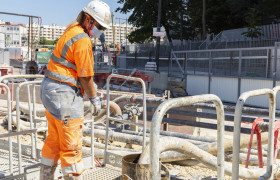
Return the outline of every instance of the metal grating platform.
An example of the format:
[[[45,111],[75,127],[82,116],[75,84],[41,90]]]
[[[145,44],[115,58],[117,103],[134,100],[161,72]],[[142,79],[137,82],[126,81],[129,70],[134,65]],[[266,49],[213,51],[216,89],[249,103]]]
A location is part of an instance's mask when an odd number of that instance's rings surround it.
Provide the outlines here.
[[[31,153],[31,146],[26,145],[22,145],[22,164],[23,174],[19,174],[18,160],[18,156],[17,143],[13,142],[13,161],[12,159],[13,167],[13,174],[10,173],[9,160],[8,141],[2,140],[0,138],[0,179],[4,179],[23,180],[21,179],[30,180],[39,180],[40,166],[40,161],[35,160],[30,157]],[[108,168],[95,167],[91,169],[86,170],[83,175],[84,179],[93,180],[101,180],[99,179],[105,180],[122,179],[122,172]],[[91,158],[92,157],[88,156],[83,158],[85,168],[90,168],[91,164]],[[55,175],[56,179],[62,178],[61,168],[60,164],[56,170]],[[40,154],[40,150],[37,150],[37,153]]]
[[[0,149],[0,179],[10,176],[9,158],[9,152],[6,150]],[[37,164],[38,166],[39,162],[34,160],[35,159],[30,159],[30,157],[22,156],[22,168],[25,169],[29,167],[33,166]],[[15,153],[13,153],[13,161],[12,159],[13,167],[13,175],[19,175],[18,159],[18,155]]]
[[[85,171],[83,175],[83,179],[92,180],[112,180],[120,178],[122,175],[123,174],[119,171],[113,170],[113,169],[97,167],[96,168],[89,170]]]

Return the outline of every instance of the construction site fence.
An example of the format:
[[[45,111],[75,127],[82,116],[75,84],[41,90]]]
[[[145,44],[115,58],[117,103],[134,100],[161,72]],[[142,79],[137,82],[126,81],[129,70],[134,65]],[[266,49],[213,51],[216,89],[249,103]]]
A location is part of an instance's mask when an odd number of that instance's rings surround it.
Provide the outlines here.
[[[273,78],[274,68],[279,66],[278,60],[280,56],[279,52],[277,56],[277,60],[275,60],[275,48],[278,49],[277,42],[276,45],[267,47],[245,48],[220,49],[210,50],[201,50],[179,51],[172,50],[167,52],[164,56],[160,56],[159,61],[159,71],[168,73],[171,75],[184,75],[188,74],[197,75],[205,75],[235,77],[241,77],[254,78],[269,79]],[[117,55],[117,67],[122,68],[131,69],[136,68],[140,70],[145,70],[145,65],[149,62],[155,61],[153,53],[147,53],[137,51],[133,52],[128,52]],[[280,78],[279,72],[276,72],[276,79]]]

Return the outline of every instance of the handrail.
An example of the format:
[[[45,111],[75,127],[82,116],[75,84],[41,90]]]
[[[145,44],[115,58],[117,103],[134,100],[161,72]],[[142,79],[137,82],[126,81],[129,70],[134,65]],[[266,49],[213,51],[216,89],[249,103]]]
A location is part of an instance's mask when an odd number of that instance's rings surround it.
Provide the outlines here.
[[[245,92],[240,96],[237,102],[234,115],[234,124],[233,145],[233,151],[232,172],[232,179],[234,180],[238,180],[239,176],[239,164],[240,142],[240,132],[241,124],[242,108],[244,105],[246,100],[250,97],[258,96],[267,94],[269,97],[269,125],[268,140],[268,144],[267,165],[267,172],[269,172],[272,178],[273,176],[272,168],[273,160],[273,153],[274,147],[273,149],[274,137],[274,131],[275,109],[275,93],[273,90],[269,89],[258,89],[260,90],[256,90]]]
[[[9,87],[5,84],[1,83],[1,80],[0,83],[0,87],[4,87],[7,91],[7,100],[8,116],[8,133],[11,133],[12,131],[12,122],[11,117],[12,119],[11,112],[11,108],[12,110],[11,103],[11,93]],[[14,173],[13,172],[13,160],[12,155],[13,157],[12,137],[8,137],[9,149],[9,162],[10,174]]]
[[[108,76],[106,85],[107,87],[107,102],[110,102],[110,94],[109,90],[110,82],[113,77],[116,78],[125,79],[129,81],[135,81],[140,82],[142,86],[143,96],[143,135],[143,140],[142,151],[143,153],[146,143],[146,133],[147,115],[146,96],[146,87],[145,83],[141,78],[137,78],[133,77],[120,75],[116,74],[110,74],[112,75]],[[106,111],[107,111],[106,116],[106,135],[105,144],[104,157],[106,157],[108,149],[108,143],[109,137],[108,139],[109,133],[109,120],[115,120],[115,119],[110,117],[110,110],[108,105]],[[104,158],[103,164],[106,165],[106,158]],[[117,120],[119,121],[126,122],[123,120]]]
[[[206,95],[201,95],[188,97],[176,98],[168,100],[162,103],[156,110],[153,116],[152,121],[150,137],[150,171],[151,179],[156,180],[160,179],[159,168],[159,146],[158,148],[160,133],[160,127],[164,116],[169,109],[174,108],[205,102],[212,102],[215,104],[217,113],[217,136],[218,156],[217,160],[218,168],[218,179],[223,180],[224,178],[224,121],[224,112],[223,105],[220,99],[216,95],[210,94],[204,94]]]

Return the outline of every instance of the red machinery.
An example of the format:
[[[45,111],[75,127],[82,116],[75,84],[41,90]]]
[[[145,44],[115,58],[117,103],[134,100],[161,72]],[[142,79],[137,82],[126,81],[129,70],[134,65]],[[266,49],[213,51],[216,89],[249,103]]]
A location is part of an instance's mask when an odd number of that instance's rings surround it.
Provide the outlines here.
[[[118,74],[126,76],[136,77],[137,78],[141,78],[144,82],[149,83],[153,81],[154,79],[154,75],[152,74],[145,74],[137,70],[136,72],[131,75],[132,74],[126,73],[118,73]],[[94,76],[96,84],[101,87],[102,87],[106,84],[106,80],[111,73],[103,73],[105,72],[100,73],[96,72]],[[110,80],[114,82],[114,84],[119,85],[123,84],[123,83],[125,80],[124,79],[112,78],[112,80]],[[136,82],[127,81],[126,83],[129,85]]]
[[[1,66],[0,69],[0,76],[4,76],[9,74],[13,74],[14,72],[14,70],[12,66]],[[4,87],[0,87],[0,94],[5,94],[7,93],[5,88]],[[0,82],[0,83],[4,83],[2,82]],[[5,84],[8,85],[8,83]],[[12,92],[12,89],[11,90]]]
[[[252,128],[250,139],[247,156],[246,165],[245,167],[248,168],[249,161],[251,152],[252,143],[254,132],[256,132],[257,138],[258,153],[259,167],[262,168],[263,168],[263,161],[262,152],[261,135],[261,131],[268,131],[268,124],[264,122],[262,118],[259,117],[255,119],[253,123]],[[279,120],[274,123],[274,161],[276,161],[277,156],[279,148],[279,139],[280,124],[280,120]]]

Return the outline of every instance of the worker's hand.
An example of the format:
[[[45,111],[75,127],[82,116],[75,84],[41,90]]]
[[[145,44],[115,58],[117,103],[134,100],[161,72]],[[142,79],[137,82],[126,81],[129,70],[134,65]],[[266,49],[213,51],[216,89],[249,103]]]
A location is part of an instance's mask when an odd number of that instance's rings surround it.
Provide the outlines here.
[[[98,97],[90,97],[89,99],[91,103],[94,107],[94,110],[93,115],[96,115],[100,112],[102,104],[100,98]]]

